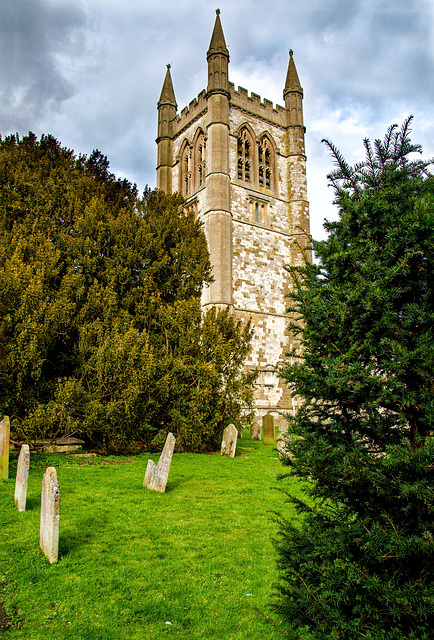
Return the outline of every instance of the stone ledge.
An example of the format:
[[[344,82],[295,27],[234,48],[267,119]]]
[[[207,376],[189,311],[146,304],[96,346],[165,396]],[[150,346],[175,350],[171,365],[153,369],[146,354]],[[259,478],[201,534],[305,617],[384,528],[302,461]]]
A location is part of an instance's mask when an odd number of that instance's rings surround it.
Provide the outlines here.
[[[31,441],[31,445],[40,448],[47,453],[70,453],[75,452],[82,448],[86,441],[76,438],[72,437],[62,437],[51,440],[45,440]]]

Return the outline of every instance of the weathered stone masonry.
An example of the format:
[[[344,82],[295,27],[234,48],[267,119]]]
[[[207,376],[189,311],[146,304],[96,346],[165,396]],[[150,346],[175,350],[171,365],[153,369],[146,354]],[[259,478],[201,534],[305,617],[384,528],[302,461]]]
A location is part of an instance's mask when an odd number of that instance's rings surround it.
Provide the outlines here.
[[[286,300],[289,284],[285,265],[302,263],[302,252],[296,241],[302,246],[306,244],[309,231],[309,215],[306,185],[306,165],[302,101],[303,95],[291,51],[283,94],[285,106],[276,105],[240,87],[236,90],[228,77],[229,54],[225,41],[218,11],[207,56],[208,68],[208,86],[178,114],[169,65],[158,105],[158,150],[157,187],[168,192],[180,192],[204,224],[213,268],[214,283],[203,292],[202,305],[230,306],[239,318],[252,321],[255,333],[247,366],[257,366],[260,370],[255,400],[257,415],[293,408],[289,392],[274,374],[275,366],[284,359],[292,341],[287,331]]]

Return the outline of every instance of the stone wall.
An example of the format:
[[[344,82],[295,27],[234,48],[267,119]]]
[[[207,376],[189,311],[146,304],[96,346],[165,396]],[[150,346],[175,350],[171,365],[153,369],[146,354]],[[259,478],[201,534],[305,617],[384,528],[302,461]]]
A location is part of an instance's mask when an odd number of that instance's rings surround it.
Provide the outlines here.
[[[260,367],[261,371],[256,389],[255,400],[258,416],[268,408],[290,408],[290,399],[287,390],[274,373],[275,366],[282,361],[289,347],[287,328],[288,322],[286,315],[286,295],[288,291],[288,275],[284,267],[291,262],[292,227],[291,208],[288,202],[287,142],[285,129],[280,126],[280,111],[274,111],[274,120],[278,125],[271,123],[272,108],[268,103],[265,110],[258,106],[262,104],[253,94],[254,114],[246,112],[244,108],[237,108],[233,104],[230,118],[231,134],[230,139],[231,195],[233,219],[233,262],[234,308],[238,316],[245,320],[250,319],[254,327],[254,336],[248,365]],[[247,122],[257,140],[265,131],[275,142],[275,169],[276,173],[275,188],[269,190],[237,180],[237,132]],[[247,106],[251,100],[242,91],[237,103]],[[257,204],[262,214],[255,220],[255,208]],[[263,112],[267,119],[260,117]]]

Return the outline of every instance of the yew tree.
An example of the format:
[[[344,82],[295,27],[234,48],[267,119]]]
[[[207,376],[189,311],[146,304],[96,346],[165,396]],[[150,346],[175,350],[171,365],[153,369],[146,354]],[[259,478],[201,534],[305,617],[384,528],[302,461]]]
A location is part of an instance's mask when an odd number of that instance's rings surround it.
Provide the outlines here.
[[[135,186],[112,175],[107,158],[96,150],[89,156],[77,156],[51,136],[28,135],[24,137],[10,136],[0,141],[0,305],[0,410],[10,415],[14,439],[24,441],[70,435],[83,436],[89,444],[111,450],[160,442],[169,428],[176,435],[179,448],[202,450],[214,449],[228,421],[243,422],[243,407],[250,402],[249,379],[242,371],[242,361],[247,353],[252,331],[228,318],[223,312],[202,318],[200,304],[201,288],[212,280],[206,239],[199,221],[185,211],[182,197],[148,190],[139,198]],[[220,348],[236,365],[230,370],[220,361]],[[205,349],[209,334],[214,336],[214,350]]]
[[[430,163],[419,158],[420,146],[410,143],[410,117],[400,128],[391,125],[383,140],[365,141],[366,159],[352,168],[332,144],[326,141],[337,167],[329,176],[339,211],[339,221],[326,223],[328,239],[312,243],[319,262],[291,269],[294,287],[291,297],[292,331],[300,337],[302,349],[281,373],[302,402],[293,422],[285,460],[289,474],[304,481],[307,495],[305,502],[288,497],[298,510],[299,520],[288,522],[282,512],[277,547],[279,555],[279,582],[276,588],[276,609],[286,622],[290,638],[316,639],[429,640],[434,624],[434,179],[427,170]]]

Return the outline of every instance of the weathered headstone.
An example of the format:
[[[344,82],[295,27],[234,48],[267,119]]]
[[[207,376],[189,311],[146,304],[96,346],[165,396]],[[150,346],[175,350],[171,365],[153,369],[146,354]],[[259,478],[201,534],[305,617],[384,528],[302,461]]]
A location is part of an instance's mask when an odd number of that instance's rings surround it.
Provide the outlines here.
[[[40,533],[40,546],[50,564],[57,562],[58,556],[59,525],[60,517],[60,492],[55,467],[48,467],[43,477],[42,485],[41,506]]]
[[[285,451],[286,445],[286,440],[285,436],[281,433],[279,433],[279,434],[276,441],[276,445],[279,457],[279,459],[282,459],[286,457]]]
[[[274,419],[271,414],[267,414],[263,416],[263,439],[264,445],[276,445],[275,430],[274,423]]]
[[[221,455],[231,457],[235,457],[236,447],[238,435],[238,431],[234,425],[230,424],[224,429],[221,447]]]
[[[250,430],[250,440],[261,440],[261,428],[259,424],[257,422],[253,422],[253,423]]]
[[[3,416],[3,418],[0,422],[0,478],[8,479],[9,461],[9,454],[10,432],[10,422],[8,416]]]
[[[282,418],[278,425],[278,429],[279,433],[287,433],[288,429],[288,422],[284,419]]]
[[[175,438],[171,432],[167,436],[166,441],[157,465],[152,460],[148,460],[148,462],[143,484],[148,488],[161,492],[165,492],[171,462],[175,445]]]
[[[18,460],[14,497],[15,504],[20,512],[25,511],[28,480],[29,473],[30,457],[29,445],[27,444],[22,445]]]

